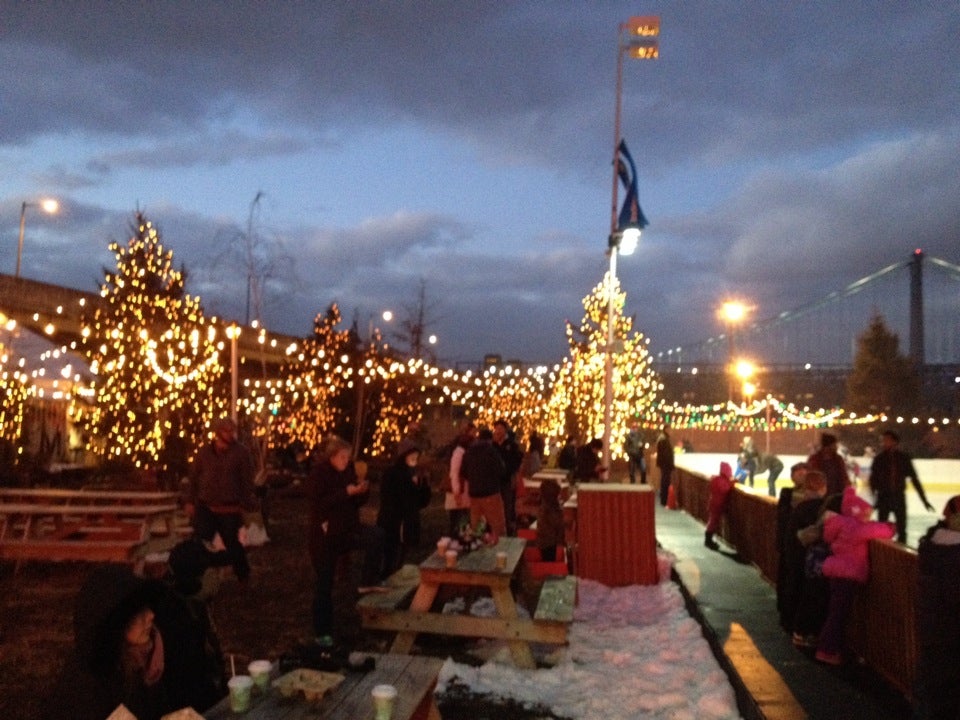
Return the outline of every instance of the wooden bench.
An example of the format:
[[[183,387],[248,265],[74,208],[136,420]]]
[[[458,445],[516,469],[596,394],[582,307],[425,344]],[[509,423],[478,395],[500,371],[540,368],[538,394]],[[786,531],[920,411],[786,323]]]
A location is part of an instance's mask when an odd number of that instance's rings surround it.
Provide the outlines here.
[[[372,626],[376,624],[379,617],[397,610],[411,598],[419,585],[420,581],[419,568],[415,565],[404,565],[386,580],[385,585],[389,589],[385,592],[378,592],[365,595],[359,599],[356,605],[358,611],[365,626]]]
[[[558,545],[555,561],[543,561],[539,548],[536,546],[537,532],[533,527],[525,529],[518,529],[517,536],[526,539],[528,543],[524,551],[524,558],[527,569],[534,580],[538,581],[550,576],[565,576],[569,574],[567,550],[564,545]]]
[[[577,580],[576,576],[565,576],[563,577],[549,577],[544,580],[535,612],[533,617],[535,622],[552,623],[558,623],[564,625],[564,636],[566,636],[566,627],[574,620],[574,609],[576,604]]]

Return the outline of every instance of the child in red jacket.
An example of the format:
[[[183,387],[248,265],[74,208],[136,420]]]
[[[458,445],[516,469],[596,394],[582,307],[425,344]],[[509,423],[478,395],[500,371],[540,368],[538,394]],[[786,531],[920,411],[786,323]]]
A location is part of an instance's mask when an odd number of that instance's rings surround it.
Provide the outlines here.
[[[723,514],[725,510],[729,494],[734,485],[732,467],[726,462],[720,462],[720,474],[712,477],[710,481],[710,496],[708,506],[708,522],[706,528],[704,545],[711,550],[717,550],[719,546],[712,537],[719,530]]]

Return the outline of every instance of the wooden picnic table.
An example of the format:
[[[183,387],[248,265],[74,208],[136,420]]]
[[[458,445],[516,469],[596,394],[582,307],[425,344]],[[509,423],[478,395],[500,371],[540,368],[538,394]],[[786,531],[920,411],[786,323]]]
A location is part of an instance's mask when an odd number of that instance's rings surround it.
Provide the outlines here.
[[[164,505],[178,502],[179,494],[175,492],[151,491],[94,490],[55,488],[0,488],[0,503],[11,502],[15,503],[78,504],[106,504],[110,503],[138,505],[159,504]]]
[[[443,660],[432,657],[363,653],[374,659],[375,668],[368,672],[345,671],[342,683],[319,702],[307,702],[302,695],[286,698],[275,688],[271,687],[266,693],[254,693],[251,708],[242,716],[248,720],[373,720],[374,714],[371,692],[376,684],[389,684],[395,686],[398,692],[391,720],[442,720],[435,702],[433,691]],[[229,698],[225,698],[203,715],[209,720],[226,720],[238,717],[229,708]]]
[[[535,479],[550,477],[559,481],[564,480],[564,481],[568,480],[571,474],[571,471],[558,468],[542,468],[531,476]]]
[[[154,525],[163,525],[162,533],[173,543],[176,538],[176,516],[179,507],[175,504],[156,504],[134,505],[118,503],[83,504],[10,502],[0,502],[0,559],[27,560],[52,560],[133,561],[141,559],[139,551],[154,537]]]
[[[515,665],[525,668],[536,667],[529,642],[566,644],[568,626],[572,619],[572,600],[576,579],[561,593],[567,600],[567,606],[562,608],[564,601],[555,602],[550,612],[539,612],[531,619],[520,617],[510,586],[511,581],[521,562],[526,541],[520,538],[501,537],[496,544],[461,555],[453,567],[447,568],[445,559],[434,553],[420,564],[418,583],[408,610],[399,609],[396,605],[403,595],[403,587],[381,599],[371,594],[358,603],[364,627],[398,632],[391,647],[391,653],[410,653],[418,633],[489,638],[507,640]],[[444,585],[474,586],[488,588],[497,611],[497,617],[476,617],[469,615],[430,612],[440,588]],[[500,551],[507,555],[504,567],[497,567],[497,555]]]

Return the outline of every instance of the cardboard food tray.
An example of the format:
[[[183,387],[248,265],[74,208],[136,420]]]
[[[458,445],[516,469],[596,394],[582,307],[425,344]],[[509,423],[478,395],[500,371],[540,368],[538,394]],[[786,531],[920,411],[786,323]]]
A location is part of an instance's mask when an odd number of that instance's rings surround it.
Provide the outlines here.
[[[272,685],[277,688],[283,697],[291,697],[298,693],[302,693],[307,701],[313,702],[321,699],[339,685],[345,679],[342,674],[327,672],[304,668],[300,668],[290,672],[273,681]]]

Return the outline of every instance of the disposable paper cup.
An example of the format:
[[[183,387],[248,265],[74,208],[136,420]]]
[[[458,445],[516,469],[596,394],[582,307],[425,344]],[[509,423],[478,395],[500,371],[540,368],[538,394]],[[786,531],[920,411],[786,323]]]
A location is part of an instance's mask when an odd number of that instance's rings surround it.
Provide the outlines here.
[[[506,566],[507,556],[506,552],[499,551],[496,555],[496,567],[499,569],[504,569]]]
[[[397,690],[393,685],[385,684],[375,685],[371,692],[374,705],[375,715],[375,720],[390,720],[393,710],[394,701],[397,695]]]
[[[248,666],[248,672],[253,681],[256,688],[261,691],[266,691],[269,685],[270,673],[273,664],[268,660],[254,660]]]
[[[437,551],[440,556],[444,556],[444,554],[448,548],[451,540],[449,537],[441,537],[437,542]]]
[[[230,707],[233,712],[238,713],[242,713],[248,711],[250,706],[253,681],[251,677],[247,675],[234,675],[228,682]]]
[[[446,567],[451,568],[455,567],[457,562],[457,551],[453,550],[446,550],[445,555]]]

